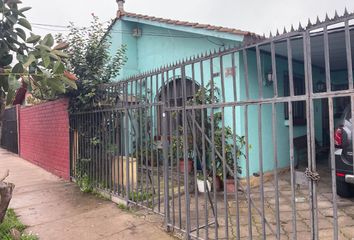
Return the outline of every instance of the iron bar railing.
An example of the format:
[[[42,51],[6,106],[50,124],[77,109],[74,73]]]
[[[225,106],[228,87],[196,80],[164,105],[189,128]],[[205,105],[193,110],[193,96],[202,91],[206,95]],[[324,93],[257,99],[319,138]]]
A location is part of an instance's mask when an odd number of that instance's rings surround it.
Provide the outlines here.
[[[345,13],[343,17],[336,16],[330,20],[309,25],[303,28],[239,47],[206,54],[114,83],[101,86],[102,95],[97,98],[98,104],[91,109],[71,114],[72,174],[81,184],[86,182],[94,187],[103,189],[133,204],[147,208],[163,216],[166,228],[179,230],[184,233],[187,239],[253,239],[273,237],[277,239],[288,238],[297,239],[299,230],[310,239],[320,239],[325,208],[318,202],[326,200],[334,210],[330,230],[332,239],[340,239],[342,226],[338,225],[338,185],[336,148],[334,140],[336,121],[334,112],[340,98],[350,98],[352,116],[354,112],[352,54],[351,34],[353,33],[352,14]],[[324,168],[319,156],[320,142],[329,141],[330,170]],[[338,91],[332,89],[335,74],[341,67],[347,71],[346,77],[342,77],[341,81],[346,81],[347,88]],[[300,102],[305,109],[302,126],[295,125],[294,117]],[[331,39],[343,40],[343,49],[333,48]],[[304,91],[296,91],[297,82],[303,75]],[[316,89],[316,84],[324,78],[326,89]],[[295,138],[305,137],[305,142],[300,150]],[[340,60],[334,69],[331,58],[332,53]],[[303,161],[298,161],[301,149],[306,151]],[[321,111],[325,112],[329,121],[319,115]],[[328,139],[324,139],[322,131],[328,131]],[[311,177],[319,174],[321,178],[320,182]]]

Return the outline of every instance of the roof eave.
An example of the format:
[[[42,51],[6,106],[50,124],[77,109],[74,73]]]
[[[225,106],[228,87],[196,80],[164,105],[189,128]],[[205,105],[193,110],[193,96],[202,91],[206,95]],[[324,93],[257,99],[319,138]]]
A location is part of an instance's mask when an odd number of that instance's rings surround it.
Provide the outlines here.
[[[213,30],[208,30],[208,29],[190,26],[179,25],[166,23],[137,18],[133,17],[125,16],[124,15],[117,18],[120,20],[139,23],[157,27],[159,27],[189,33],[202,35],[224,39],[234,41],[242,42],[244,38],[245,34],[238,34],[226,32],[217,31]]]

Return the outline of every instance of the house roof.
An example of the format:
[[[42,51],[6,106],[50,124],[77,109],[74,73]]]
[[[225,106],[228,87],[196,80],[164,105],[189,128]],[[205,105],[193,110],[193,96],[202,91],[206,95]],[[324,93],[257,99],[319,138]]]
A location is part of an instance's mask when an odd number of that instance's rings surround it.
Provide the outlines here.
[[[251,32],[238,29],[231,28],[219,26],[216,26],[208,24],[200,24],[200,23],[184,21],[162,18],[151,16],[140,14],[132,13],[124,11],[118,10],[117,12],[117,16],[116,21],[117,19],[121,19],[124,17],[128,17],[132,18],[145,20],[160,23],[168,24],[176,26],[180,26],[189,27],[197,29],[201,29],[218,32],[222,33],[226,33],[234,35],[241,36],[256,38],[263,38],[261,36]]]

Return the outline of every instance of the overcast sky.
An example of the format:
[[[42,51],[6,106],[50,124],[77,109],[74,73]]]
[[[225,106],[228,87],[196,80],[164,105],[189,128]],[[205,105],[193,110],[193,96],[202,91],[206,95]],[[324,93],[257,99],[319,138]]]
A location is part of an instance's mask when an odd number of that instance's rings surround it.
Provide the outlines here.
[[[125,11],[167,18],[219,25],[251,31],[260,34],[266,33],[266,35],[278,28],[282,30],[284,26],[289,28],[291,24],[298,25],[299,21],[306,24],[308,18],[315,20],[317,15],[323,20],[327,11],[330,17],[334,15],[334,11],[338,10],[339,15],[343,13],[345,6],[349,12],[354,12],[354,0],[174,0],[126,0],[125,7]],[[24,5],[34,8],[27,13],[29,20],[33,23],[59,25],[66,25],[70,22],[74,22],[77,26],[87,26],[91,18],[91,12],[98,16],[103,21],[107,21],[115,17],[117,5],[115,0],[22,0]],[[60,30],[60,28],[38,26],[34,28],[34,32],[41,34],[49,32],[55,33],[54,29]]]

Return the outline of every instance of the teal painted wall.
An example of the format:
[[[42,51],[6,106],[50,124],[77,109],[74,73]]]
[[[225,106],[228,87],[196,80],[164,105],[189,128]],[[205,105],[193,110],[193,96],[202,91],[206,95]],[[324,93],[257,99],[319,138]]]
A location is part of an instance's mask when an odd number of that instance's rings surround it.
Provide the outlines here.
[[[289,128],[285,120],[284,107],[284,103],[275,104],[276,118],[276,140],[277,150],[278,168],[284,168],[290,165],[289,154],[290,150],[289,143]],[[262,126],[263,168],[265,172],[273,170],[275,165],[274,156],[274,146],[272,136],[272,104],[266,104],[262,106]],[[259,172],[259,163],[258,116],[258,106],[249,106],[248,111],[249,118],[248,120],[249,144],[252,146],[249,152],[250,174]],[[255,99],[259,98],[258,91],[258,82],[256,60],[256,55],[254,51],[248,51],[249,94],[251,99]],[[276,58],[278,93],[279,96],[284,96],[284,77],[288,70],[287,60],[279,57]],[[270,55],[266,54],[261,55],[263,78],[265,78],[267,73],[271,71],[271,60]],[[315,106],[316,138],[317,139],[322,139],[322,122],[317,117],[322,115],[316,114],[316,112],[321,112],[320,106]],[[293,62],[293,67],[294,75],[304,76],[304,67],[302,63],[297,62]],[[264,98],[270,98],[274,96],[273,85],[267,86],[262,85],[262,89]],[[306,126],[294,126],[294,137],[306,135]],[[241,56],[240,64],[241,76],[241,89],[245,89],[244,64]],[[317,78],[321,79],[319,69],[313,68],[314,82]],[[241,100],[246,100],[246,94],[242,91]],[[246,123],[242,116],[240,120],[242,127]],[[245,128],[242,128],[242,135],[245,135]],[[244,170],[245,168],[245,159],[242,164]]]
[[[284,104],[276,104],[276,139],[277,149],[278,167],[282,168],[290,166],[290,162],[289,129],[287,121],[285,121]],[[263,168],[265,172],[273,170],[275,165],[274,160],[274,154],[272,138],[272,108],[271,104],[262,105],[262,120]],[[257,106],[248,106],[248,113],[249,117],[248,120],[249,142],[251,146],[249,153],[250,171],[250,175],[259,172],[259,162],[258,119],[258,110]],[[254,51],[248,51],[249,94],[251,99],[255,99],[259,98],[258,93],[258,83],[256,63],[256,56]],[[323,142],[322,123],[322,102],[319,100],[314,100],[314,107],[315,139],[321,146]],[[278,96],[284,96],[284,77],[286,72],[288,72],[288,64],[286,59],[277,57],[276,60],[278,87]],[[323,69],[313,66],[312,69],[313,86],[315,87],[318,82],[325,81],[325,74]],[[331,80],[333,84],[347,82],[347,71],[331,72]],[[262,54],[261,58],[262,66],[263,78],[265,78],[266,74],[271,71],[271,59],[269,55]],[[294,75],[304,76],[304,67],[303,63],[293,61],[293,67]],[[241,89],[245,89],[244,65],[242,55],[240,58],[240,81]],[[273,86],[262,86],[264,98],[269,98],[274,96]],[[294,126],[294,137],[306,135],[306,125],[302,126]],[[244,116],[239,117],[240,125],[245,126]],[[242,90],[241,100],[246,100],[246,93]],[[240,135],[245,135],[245,128],[243,127]],[[243,160],[241,166],[245,170],[245,160]],[[245,176],[245,171],[241,176]]]
[[[112,53],[123,44],[127,46],[127,56],[128,60],[117,80],[123,79],[135,74],[141,73],[184,59],[219,48],[223,46],[233,46],[238,45],[242,41],[242,37],[233,35],[234,40],[230,40],[230,34],[225,34],[219,33],[217,37],[176,30],[172,28],[165,28],[157,26],[148,25],[143,23],[128,21],[117,21],[113,27],[110,33],[112,45],[110,51]],[[134,28],[139,28],[142,32],[142,36],[135,38],[132,34]],[[208,31],[203,31],[196,29],[195,32],[208,33]],[[180,29],[177,25],[175,29]]]
[[[137,39],[130,34],[132,31],[134,24],[129,22],[121,21],[117,21],[112,28],[110,32],[111,44],[110,51],[112,55],[116,52],[116,50],[122,46],[122,45],[126,45],[127,49],[126,55],[127,61],[122,69],[118,78],[122,79],[135,74],[139,73],[138,68],[137,47]]]

